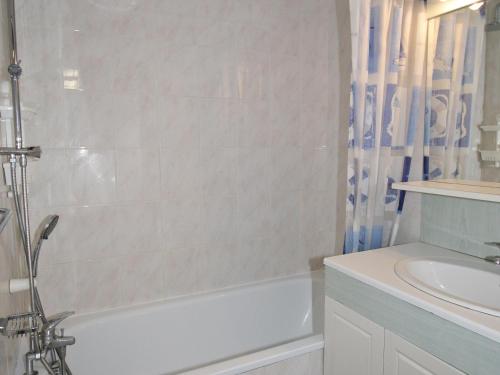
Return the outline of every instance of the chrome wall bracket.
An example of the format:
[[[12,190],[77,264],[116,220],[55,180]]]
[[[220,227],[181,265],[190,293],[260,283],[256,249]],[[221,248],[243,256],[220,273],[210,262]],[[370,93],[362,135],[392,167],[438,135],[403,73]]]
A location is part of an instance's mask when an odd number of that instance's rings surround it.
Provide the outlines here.
[[[30,147],[17,148],[11,147],[0,147],[0,155],[6,155],[25,156],[34,158],[39,159],[41,156],[42,151],[40,147],[38,146],[32,146]]]

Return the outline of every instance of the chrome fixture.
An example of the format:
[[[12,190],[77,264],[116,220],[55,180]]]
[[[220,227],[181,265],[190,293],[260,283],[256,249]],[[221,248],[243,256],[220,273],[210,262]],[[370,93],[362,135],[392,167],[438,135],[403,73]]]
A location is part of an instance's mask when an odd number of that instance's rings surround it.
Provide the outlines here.
[[[35,243],[33,254],[33,274],[35,278],[37,276],[38,262],[40,251],[44,240],[47,240],[52,232],[55,228],[57,224],[59,219],[59,215],[49,215],[42,221],[40,225],[38,230],[37,239],[34,243]]]
[[[487,262],[489,262],[493,263],[497,265],[500,265],[500,256],[488,256],[484,258]]]
[[[12,155],[19,156],[32,157],[38,159],[41,157],[41,148],[37,146],[33,146],[35,147],[20,148],[6,147],[0,147],[0,155],[6,155],[10,156]]]
[[[51,355],[51,362],[47,363],[56,375],[70,375],[72,374],[66,362],[66,347],[75,344],[76,340],[74,336],[64,336],[64,329],[60,329],[58,334],[56,330],[58,325],[65,319],[74,314],[74,312],[63,312],[49,317],[45,319],[41,331],[41,338],[43,349],[45,352],[45,357],[49,351]]]
[[[74,313],[64,312],[51,317],[46,317],[40,297],[35,282],[37,272],[39,256],[43,241],[47,239],[54,229],[59,219],[58,215],[51,215],[44,219],[39,227],[35,243],[32,244],[30,223],[27,181],[28,158],[40,159],[42,153],[40,146],[26,147],[23,141],[20,94],[19,83],[22,71],[18,58],[17,51],[15,0],[7,0],[8,23],[10,28],[10,64],[7,69],[10,76],[15,147],[0,147],[0,156],[7,156],[10,164],[11,186],[17,220],[26,261],[28,276],[30,303],[30,308],[27,313],[0,318],[0,334],[11,337],[29,335],[29,350],[25,355],[25,375],[36,375],[35,361],[39,361],[50,375],[72,375],[66,363],[66,346],[75,344],[75,337],[65,336],[63,330],[56,331],[58,324]],[[6,224],[10,211],[4,209],[0,224],[0,232]],[[21,191],[18,190],[17,167],[18,163],[20,168],[20,179]]]
[[[497,256],[487,256],[483,259],[489,262],[493,263],[497,265],[500,265],[500,255],[495,255]],[[486,242],[485,245],[496,247],[500,250],[500,242]]]
[[[49,349],[53,349],[62,348],[75,343],[75,338],[70,336],[57,335],[56,330],[57,326],[65,319],[74,314],[73,312],[63,312],[48,318],[42,329],[42,340],[45,347]]]
[[[39,318],[36,315],[28,313],[13,315],[5,318],[0,318],[0,334],[12,338],[18,336],[22,336],[33,333],[33,329],[31,325],[30,320],[35,320]]]

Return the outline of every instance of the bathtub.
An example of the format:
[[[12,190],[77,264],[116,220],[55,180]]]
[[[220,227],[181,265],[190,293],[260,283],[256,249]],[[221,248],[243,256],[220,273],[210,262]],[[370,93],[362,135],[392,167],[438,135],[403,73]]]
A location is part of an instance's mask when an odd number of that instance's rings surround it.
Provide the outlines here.
[[[158,375],[162,374],[217,375],[239,374],[323,348],[323,310],[322,273],[317,271],[312,273],[242,286],[199,295],[172,299],[134,307],[77,316],[69,319],[64,325],[68,334],[76,336],[77,344],[68,349],[68,362],[74,374]]]

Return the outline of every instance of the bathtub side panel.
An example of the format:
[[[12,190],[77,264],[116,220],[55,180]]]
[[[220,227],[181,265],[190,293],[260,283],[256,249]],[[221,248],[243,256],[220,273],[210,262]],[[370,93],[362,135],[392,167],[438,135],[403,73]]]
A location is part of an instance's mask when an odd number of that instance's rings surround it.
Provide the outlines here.
[[[323,375],[323,349],[321,349],[299,356],[278,362],[274,364],[246,372],[245,375]]]

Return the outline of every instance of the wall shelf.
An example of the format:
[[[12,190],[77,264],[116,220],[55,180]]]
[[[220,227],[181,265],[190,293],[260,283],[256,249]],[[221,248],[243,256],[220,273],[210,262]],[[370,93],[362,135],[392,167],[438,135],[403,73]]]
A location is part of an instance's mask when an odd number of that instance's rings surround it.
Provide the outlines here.
[[[481,125],[480,128],[481,130],[489,132],[492,131],[500,131],[500,125]]]
[[[479,150],[480,154],[481,154],[481,158],[483,161],[492,162],[496,162],[496,163],[500,162],[500,151],[494,150]]]
[[[500,183],[480,181],[454,180],[445,180],[425,181],[414,181],[403,183],[393,183],[392,186],[395,189],[428,194],[454,197],[468,199],[495,202],[500,203]]]
[[[488,23],[485,27],[485,31],[487,32],[498,31],[500,30],[500,23],[498,22],[494,22],[489,24]]]

